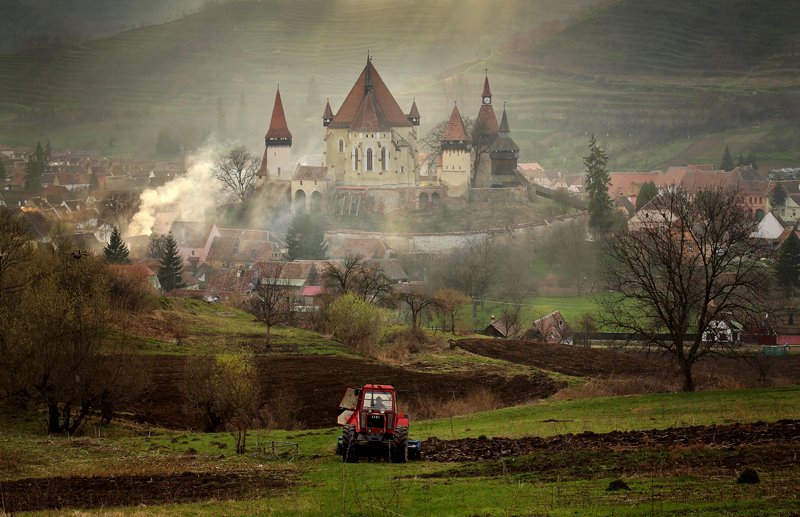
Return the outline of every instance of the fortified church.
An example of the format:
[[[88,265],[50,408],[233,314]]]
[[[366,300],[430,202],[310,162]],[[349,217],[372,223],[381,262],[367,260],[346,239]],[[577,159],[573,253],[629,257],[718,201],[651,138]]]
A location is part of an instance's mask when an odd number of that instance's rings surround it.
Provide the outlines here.
[[[327,102],[322,115],[324,166],[294,165],[291,154],[292,140],[278,89],[268,130],[265,136],[265,149],[258,177],[260,185],[285,189],[294,211],[320,211],[326,208],[338,214],[355,214],[366,212],[390,213],[405,210],[511,197],[524,198],[526,190],[521,186],[517,172],[519,148],[512,140],[505,106],[499,125],[492,104],[492,95],[487,74],[481,96],[481,103],[471,136],[455,104],[440,138],[441,154],[432,167],[425,167],[420,158],[418,129],[422,118],[414,100],[407,113],[402,109],[372,64],[369,60],[336,113]]]

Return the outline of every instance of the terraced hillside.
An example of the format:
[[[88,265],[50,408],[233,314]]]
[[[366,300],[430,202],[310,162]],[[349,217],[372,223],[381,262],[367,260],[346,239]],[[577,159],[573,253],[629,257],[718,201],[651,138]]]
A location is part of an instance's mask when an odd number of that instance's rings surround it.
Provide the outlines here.
[[[396,2],[382,0],[366,3],[301,0],[293,2],[270,0],[233,2],[215,6],[176,22],[126,32],[116,36],[56,49],[33,49],[0,57],[0,141],[23,144],[48,132],[56,144],[88,147],[111,152],[153,152],[156,131],[166,126],[180,133],[216,129],[218,101],[232,133],[246,135],[257,143],[267,123],[276,83],[280,83],[296,145],[319,146],[321,113],[327,96],[335,106],[343,100],[369,52],[401,105],[409,105],[416,92],[430,91],[426,100],[418,99],[425,119],[431,123],[431,105],[440,104],[443,114],[451,102],[430,88],[433,75],[449,67],[483,58],[506,41],[510,34],[553,20],[573,16],[599,0],[503,0],[499,5],[478,0],[434,2],[419,0]]]
[[[247,140],[256,150],[266,125],[276,83],[280,84],[298,156],[320,152],[320,112],[327,96],[336,108],[349,89],[370,49],[380,72],[403,107],[415,97],[423,117],[422,132],[447,115],[452,100],[457,100],[465,116],[476,116],[484,68],[489,68],[495,102],[509,102],[512,134],[521,148],[522,161],[538,161],[549,167],[580,169],[589,133],[597,134],[610,153],[612,168],[655,168],[674,163],[715,162],[727,143],[735,153],[754,151],[763,169],[800,163],[799,97],[800,4],[792,0],[677,0],[670,2],[583,0],[504,0],[495,4],[479,0],[430,2],[424,0],[357,2],[306,0],[290,2],[267,0],[224,3],[178,21],[58,49],[37,49],[0,56],[0,143],[15,144],[50,138],[56,146],[73,146],[115,154],[153,155],[158,132],[170,131],[185,147],[197,146],[211,131]]]

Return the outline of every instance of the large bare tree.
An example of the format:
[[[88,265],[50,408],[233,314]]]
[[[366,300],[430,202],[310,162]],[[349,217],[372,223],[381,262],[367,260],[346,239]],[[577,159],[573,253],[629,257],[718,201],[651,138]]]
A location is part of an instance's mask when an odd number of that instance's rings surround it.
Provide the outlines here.
[[[290,322],[293,307],[291,294],[287,286],[281,277],[284,266],[284,262],[271,262],[259,269],[258,276],[249,301],[249,310],[257,319],[265,324],[267,328],[267,346],[269,346],[272,327]]]
[[[392,292],[392,283],[379,264],[368,260],[362,255],[358,253],[348,253],[341,262],[330,261],[322,272],[322,278],[329,292],[336,294],[354,293],[371,303],[387,300]]]
[[[244,144],[231,149],[218,157],[217,161],[211,170],[212,176],[222,184],[224,188],[242,201],[255,189],[256,176],[260,165],[258,158],[249,152]]]
[[[758,324],[764,308],[766,275],[760,264],[758,246],[750,238],[755,222],[745,216],[737,191],[714,189],[691,192],[679,189],[655,199],[630,230],[618,233],[605,243],[606,256],[601,262],[601,269],[609,291],[599,299],[602,309],[601,319],[605,325],[636,334],[648,345],[664,350],[674,358],[682,374],[684,391],[694,391],[692,368],[699,359],[709,354],[725,352],[728,345],[715,338],[703,340],[706,330],[713,336],[715,327],[721,321],[734,319],[742,323]]]

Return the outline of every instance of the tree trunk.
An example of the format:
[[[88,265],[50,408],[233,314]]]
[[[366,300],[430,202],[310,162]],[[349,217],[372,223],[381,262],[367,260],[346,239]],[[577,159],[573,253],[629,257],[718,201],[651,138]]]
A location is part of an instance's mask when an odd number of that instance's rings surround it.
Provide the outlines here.
[[[691,392],[695,391],[692,373],[692,363],[682,358],[680,361],[681,368],[681,372],[683,377],[683,384],[682,391],[687,392]]]
[[[53,433],[61,433],[60,416],[60,412],[57,404],[52,403],[48,403],[48,432]]]

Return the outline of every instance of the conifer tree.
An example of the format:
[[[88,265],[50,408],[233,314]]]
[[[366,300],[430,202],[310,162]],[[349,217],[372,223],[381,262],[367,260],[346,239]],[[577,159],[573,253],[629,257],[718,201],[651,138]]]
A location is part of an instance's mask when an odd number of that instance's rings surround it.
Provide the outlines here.
[[[636,203],[635,208],[637,211],[641,209],[647,203],[658,195],[658,187],[654,184],[655,183],[651,181],[643,184],[642,185],[636,199]]]
[[[783,207],[785,204],[787,199],[788,193],[786,189],[782,183],[777,183],[773,189],[771,198],[770,202],[773,207]]]
[[[157,275],[162,288],[164,291],[168,292],[176,288],[182,287],[182,259],[179,253],[177,243],[170,232],[166,238],[164,250]]]
[[[720,169],[726,171],[731,171],[735,166],[734,161],[729,148],[727,144],[726,146],[721,160]]]
[[[589,213],[589,226],[596,232],[604,232],[610,229],[613,222],[612,214],[613,210],[613,204],[608,192],[610,181],[610,176],[607,170],[608,158],[604,150],[597,145],[594,135],[592,135],[590,141],[590,153],[583,159],[586,167],[586,175],[585,184],[589,199],[588,209]]]
[[[787,298],[793,296],[794,291],[800,284],[800,238],[795,234],[796,226],[784,242],[779,250],[775,266],[775,275],[779,286],[782,287]]]
[[[49,166],[49,162],[47,155],[40,142],[37,142],[36,149],[28,158],[26,164],[25,186],[26,190],[33,191],[41,190],[42,186],[42,176],[47,170]]]
[[[7,173],[6,168],[4,163],[0,158],[0,183],[4,183],[7,177]]]
[[[115,226],[111,235],[109,243],[103,250],[105,261],[111,264],[130,264],[129,251],[127,245],[123,240],[117,227]]]
[[[299,214],[294,217],[291,223],[286,236],[289,260],[308,259],[323,259],[327,258],[327,245],[324,240],[324,230],[321,225],[314,221],[309,214]]]

